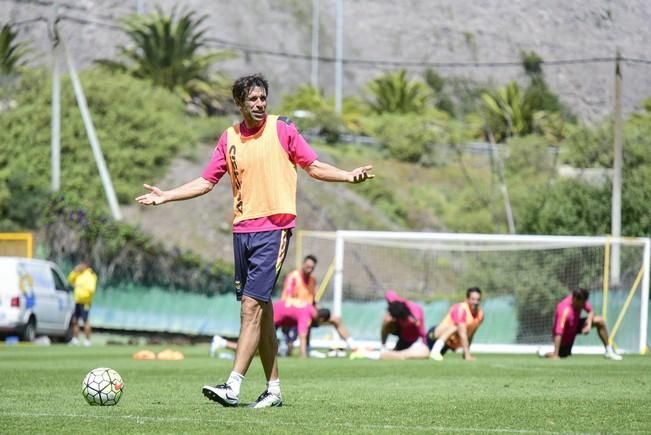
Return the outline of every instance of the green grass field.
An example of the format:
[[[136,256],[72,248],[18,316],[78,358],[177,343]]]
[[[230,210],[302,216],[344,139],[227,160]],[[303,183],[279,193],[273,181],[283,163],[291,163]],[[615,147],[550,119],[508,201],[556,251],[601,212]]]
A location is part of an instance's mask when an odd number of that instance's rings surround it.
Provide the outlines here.
[[[230,370],[232,361],[212,359],[207,356],[207,346],[175,347],[187,356],[184,361],[134,361],[130,355],[139,348],[128,346],[100,346],[89,348],[0,346],[0,434],[44,433],[262,433],[386,433],[429,432],[452,433],[605,433],[651,433],[651,357],[627,356],[623,362],[610,362],[598,356],[576,356],[564,361],[546,361],[533,356],[478,355],[478,361],[467,363],[454,354],[441,363],[426,361],[397,362],[338,359],[311,359],[285,358],[280,360],[282,390],[285,404],[282,408],[255,410],[244,408],[224,408],[203,398],[200,390],[203,384],[223,382]],[[125,380],[125,393],[116,407],[92,407],[86,404],[80,393],[81,380],[90,369],[104,366],[116,369]],[[243,385],[242,400],[247,403],[253,401],[264,388],[261,366],[256,359]]]

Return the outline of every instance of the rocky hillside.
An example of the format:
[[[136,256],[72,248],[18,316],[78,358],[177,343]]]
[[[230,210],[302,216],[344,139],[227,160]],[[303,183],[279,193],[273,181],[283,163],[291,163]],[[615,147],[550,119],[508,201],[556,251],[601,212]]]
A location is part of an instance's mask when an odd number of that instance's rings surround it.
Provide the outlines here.
[[[400,62],[485,62],[518,61],[520,51],[534,51],[547,60],[613,57],[618,48],[625,57],[651,59],[651,3],[647,0],[613,1],[548,0],[543,2],[533,0],[503,1],[443,0],[435,1],[344,0],[344,53],[346,59],[389,60],[397,65],[344,63],[345,94],[358,94],[367,80],[389,69],[397,69]],[[272,82],[272,101],[278,101],[278,95],[310,80],[310,65],[312,0],[61,0],[59,10],[63,17],[61,27],[80,65],[86,65],[95,58],[115,56],[117,44],[126,42],[120,31],[114,27],[122,17],[135,12],[139,3],[149,12],[159,5],[166,10],[176,5],[193,9],[209,17],[206,24],[216,48],[234,48],[241,56],[219,66],[232,76],[257,71],[265,72]],[[581,63],[568,65],[547,65],[544,72],[552,87],[573,110],[587,120],[597,119],[611,111],[613,98],[613,63]],[[651,65],[626,63],[624,67],[624,108],[629,111],[651,94]],[[0,21],[21,21],[52,14],[52,0],[2,0],[0,11]],[[445,75],[461,75],[485,82],[500,83],[522,76],[518,65],[486,68],[443,67],[438,70]],[[320,0],[320,56],[334,58],[335,0]],[[45,23],[41,21],[21,25],[21,38],[32,40],[36,48],[33,62],[48,62],[49,42]],[[334,64],[327,59],[320,62],[320,86],[332,95],[334,83]],[[414,74],[422,71],[423,66],[412,65],[407,68]],[[283,54],[306,54],[308,58],[289,57]]]

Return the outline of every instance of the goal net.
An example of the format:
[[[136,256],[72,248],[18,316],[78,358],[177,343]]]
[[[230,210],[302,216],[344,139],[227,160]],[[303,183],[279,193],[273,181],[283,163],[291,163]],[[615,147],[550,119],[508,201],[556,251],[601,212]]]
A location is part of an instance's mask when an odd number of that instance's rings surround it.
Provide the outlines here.
[[[297,262],[310,253],[319,259],[316,272],[320,285],[317,297],[320,306],[327,307],[340,316],[354,337],[363,340],[379,340],[381,320],[385,310],[384,293],[390,289],[424,307],[427,329],[441,321],[452,304],[464,300],[466,288],[481,287],[485,320],[473,339],[473,351],[504,352],[532,352],[542,345],[552,345],[551,331],[556,304],[578,286],[590,290],[590,302],[596,314],[606,319],[612,342],[620,351],[642,353],[647,350],[650,240],[645,238],[538,236],[353,231],[321,232],[304,231],[296,234]],[[602,352],[603,348],[595,332],[578,336],[574,348],[575,353]]]

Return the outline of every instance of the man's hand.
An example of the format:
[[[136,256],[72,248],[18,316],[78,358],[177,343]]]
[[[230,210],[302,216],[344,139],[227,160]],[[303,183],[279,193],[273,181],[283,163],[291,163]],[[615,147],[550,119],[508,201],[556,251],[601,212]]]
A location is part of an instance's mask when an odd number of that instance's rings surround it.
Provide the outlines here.
[[[159,205],[165,203],[166,199],[162,190],[155,186],[151,186],[147,184],[143,184],[144,188],[150,192],[140,196],[136,198],[137,202],[144,205]]]
[[[547,358],[551,360],[560,360],[560,357],[558,355],[554,354],[550,355]]]
[[[369,171],[371,171],[373,167],[372,165],[362,166],[351,171],[347,181],[354,184],[360,183],[365,181],[368,179],[374,178],[375,174],[370,174]]]
[[[469,354],[464,354],[464,360],[469,361],[475,361],[476,359],[476,358],[472,356],[472,355],[468,353]]]
[[[582,327],[582,332],[585,336],[586,335],[590,332],[592,326],[590,321],[586,321],[586,322],[583,328]]]

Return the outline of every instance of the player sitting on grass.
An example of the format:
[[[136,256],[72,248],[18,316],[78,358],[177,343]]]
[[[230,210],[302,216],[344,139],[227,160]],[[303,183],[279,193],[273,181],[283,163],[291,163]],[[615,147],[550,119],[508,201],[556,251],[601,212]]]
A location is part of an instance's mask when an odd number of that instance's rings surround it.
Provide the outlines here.
[[[464,359],[470,361],[475,359],[471,354],[469,348],[475,333],[483,321],[484,315],[483,311],[479,306],[481,299],[481,290],[477,287],[472,287],[466,290],[466,297],[465,301],[453,305],[449,310],[445,318],[437,325],[429,329],[427,335],[427,344],[431,351],[429,356],[436,361],[443,361],[443,356],[449,349],[456,350],[461,347],[463,350],[463,355]]]
[[[554,349],[552,352],[544,353],[539,349],[539,356],[553,359],[557,359],[567,357],[571,355],[575,337],[580,333],[586,335],[590,332],[591,328],[597,328],[598,334],[605,348],[605,358],[619,361],[623,358],[615,352],[609,342],[607,327],[603,318],[599,316],[595,316],[591,306],[588,301],[589,293],[586,289],[578,288],[558,303],[555,312],[553,331]],[[584,310],[589,314],[584,318],[581,317],[582,310]]]
[[[427,355],[428,350],[425,344],[424,313],[420,305],[400,297],[393,291],[388,291],[385,295],[388,306],[382,323],[381,336],[382,349],[378,351],[359,349],[351,354],[350,359],[369,358],[367,359],[394,359],[398,360],[420,358]],[[386,342],[389,334],[398,335],[398,340],[393,350],[386,349]]]
[[[317,315],[316,309],[311,305],[298,307],[281,300],[279,300],[273,303],[274,325],[276,329],[281,328],[286,337],[288,348],[287,356],[291,355],[291,347],[295,337],[291,337],[291,331],[297,330],[300,344],[301,357],[306,358],[308,354],[307,351],[307,337],[313,320]],[[226,348],[233,350],[237,350],[237,342],[227,340],[219,335],[215,335],[210,346],[210,356],[214,355],[217,350]]]

